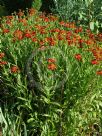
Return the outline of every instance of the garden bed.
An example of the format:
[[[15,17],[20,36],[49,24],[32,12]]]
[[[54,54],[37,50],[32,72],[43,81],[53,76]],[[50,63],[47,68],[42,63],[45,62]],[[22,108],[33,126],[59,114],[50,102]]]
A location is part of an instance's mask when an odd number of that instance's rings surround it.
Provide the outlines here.
[[[61,20],[59,16],[50,14],[46,16],[45,14],[38,11],[34,9],[29,9],[26,17],[22,11],[17,14],[13,16],[9,16],[3,17],[1,24],[0,31],[0,71],[1,85],[0,92],[2,103],[1,101],[2,108],[4,115],[3,115],[6,122],[6,127],[3,128],[3,134],[6,136],[7,134],[11,136],[11,134],[18,135],[25,135],[52,136],[66,136],[83,135],[100,134],[101,136],[102,130],[101,124],[102,118],[101,111],[102,105],[102,83],[101,85],[102,79],[102,33],[93,33],[90,29],[86,29],[81,26],[77,26],[74,22],[70,22]],[[98,129],[94,127],[96,123],[98,128]]]

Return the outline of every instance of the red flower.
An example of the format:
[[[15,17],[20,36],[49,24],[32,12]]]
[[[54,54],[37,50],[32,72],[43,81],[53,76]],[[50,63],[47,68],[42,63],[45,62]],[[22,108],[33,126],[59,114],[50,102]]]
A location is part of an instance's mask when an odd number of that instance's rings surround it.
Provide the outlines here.
[[[60,32],[60,29],[59,28],[55,28],[51,30],[49,31],[51,32]]]
[[[49,41],[50,46],[54,46],[56,44],[54,40],[50,42]]]
[[[9,29],[3,29],[3,33],[8,33],[9,31]]]
[[[25,14],[23,13],[25,12],[21,11],[21,8],[18,13],[18,16],[21,17]]]
[[[51,70],[55,70],[56,69],[56,65],[52,63],[48,65],[48,69]]]
[[[46,46],[42,46],[38,49],[41,50],[47,49],[46,48]]]
[[[81,27],[79,27],[79,32],[82,32],[83,30],[83,28]]]
[[[16,30],[14,33],[15,38],[19,39],[17,40],[22,40],[23,38],[23,32],[20,30]]]
[[[49,22],[50,21],[48,17],[45,17],[44,20],[45,22]]]
[[[81,54],[76,54],[75,57],[75,59],[79,60],[78,61],[82,60],[82,58]]]
[[[17,73],[19,70],[18,66],[12,66],[11,69],[11,73]]]
[[[45,29],[41,29],[40,32],[40,34],[47,34],[46,30]]]
[[[27,24],[27,20],[25,18],[21,19],[20,17],[19,22],[21,22],[25,27]]]
[[[50,21],[55,21],[59,19],[55,16],[51,15],[49,17]]]
[[[29,8],[29,13],[31,16],[35,14],[36,12],[37,11],[33,8],[31,8],[30,10]]]
[[[90,39],[94,39],[94,37],[95,37],[93,33],[90,33],[89,36]]]
[[[34,32],[33,30],[31,33],[32,36],[35,36],[36,34],[35,30]]]
[[[94,41],[90,39],[88,40],[87,40],[84,42],[88,45],[93,45],[94,43]]]
[[[65,22],[63,21],[62,20],[59,24],[63,26],[65,25]]]
[[[6,55],[4,53],[0,53],[0,59],[4,57]]]
[[[90,61],[92,62],[91,63],[92,65],[99,64],[99,62],[95,59]]]
[[[6,16],[6,18],[12,20],[13,18],[13,16]]]
[[[68,41],[68,45],[70,45],[74,42],[70,39],[66,40]]]
[[[8,63],[5,61],[0,61],[0,65],[3,66],[1,65],[6,65]]]
[[[11,20],[7,20],[6,23],[7,25],[11,26],[12,24]]]
[[[35,38],[32,38],[32,42],[37,42],[38,41],[37,38],[33,37]]]
[[[45,43],[45,41],[41,40],[39,42],[40,46],[43,46]]]
[[[57,39],[59,40],[63,40],[64,38],[59,34],[58,33]]]
[[[100,60],[102,60],[102,48],[96,48],[91,50],[93,55],[95,58],[95,59]]]
[[[29,38],[31,38],[31,34],[29,33],[25,33],[24,37]]]
[[[75,33],[79,33],[79,29],[77,27],[74,31]]]
[[[52,37],[47,37],[46,40],[51,46],[54,46],[56,43],[54,38]]]
[[[102,70],[100,70],[95,73],[98,75],[102,75]]]
[[[55,63],[56,61],[56,59],[50,58],[46,60],[50,63]]]

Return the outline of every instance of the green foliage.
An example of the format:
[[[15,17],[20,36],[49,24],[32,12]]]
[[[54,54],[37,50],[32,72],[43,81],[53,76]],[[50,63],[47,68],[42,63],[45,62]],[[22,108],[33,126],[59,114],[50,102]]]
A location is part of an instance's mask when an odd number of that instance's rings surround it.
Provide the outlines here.
[[[42,2],[41,0],[33,0],[32,7],[33,8],[37,9],[38,10],[41,8]]]
[[[7,11],[5,7],[6,6],[1,6],[0,4],[0,17],[7,15]]]
[[[7,15],[7,11],[5,7],[4,2],[1,0],[0,1],[0,17]]]
[[[71,21],[75,21],[77,23],[80,19],[80,25],[82,24],[84,26],[88,28],[88,27],[93,31],[98,32],[102,27],[101,23],[102,21],[102,1],[100,0],[60,0],[62,1],[58,0],[54,0],[55,5],[56,9],[56,11],[62,19]]]

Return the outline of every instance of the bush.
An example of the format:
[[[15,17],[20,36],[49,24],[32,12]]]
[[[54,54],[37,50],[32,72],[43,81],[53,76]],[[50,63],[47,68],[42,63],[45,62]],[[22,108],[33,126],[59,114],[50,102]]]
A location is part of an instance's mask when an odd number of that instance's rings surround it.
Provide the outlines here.
[[[98,32],[102,27],[102,23],[101,25],[102,19],[102,9],[101,4],[102,6],[102,1],[100,0],[54,0],[55,6],[56,7],[55,10],[59,15],[62,19],[71,21],[75,21],[77,24],[80,20],[80,23],[79,24],[84,26],[85,27],[89,28],[93,31]]]
[[[1,0],[0,1],[0,17],[7,15],[7,11],[5,7],[4,2]]]

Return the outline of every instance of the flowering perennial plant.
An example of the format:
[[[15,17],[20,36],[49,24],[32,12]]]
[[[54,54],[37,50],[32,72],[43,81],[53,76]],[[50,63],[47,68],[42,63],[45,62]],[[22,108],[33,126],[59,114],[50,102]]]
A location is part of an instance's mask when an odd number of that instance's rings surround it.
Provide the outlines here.
[[[89,135],[92,131],[89,125],[94,126],[94,123],[97,123],[99,129],[94,132],[101,133],[100,121],[102,118],[101,112],[102,106],[102,65],[102,33],[96,34],[91,32],[91,30],[86,30],[81,27],[76,26],[76,24],[72,22],[60,21],[59,17],[51,14],[47,16],[43,13],[38,12],[34,9],[29,9],[26,18],[21,10],[17,15],[13,16],[8,16],[3,18],[0,26],[0,74],[2,78],[2,82],[4,87],[1,87],[2,90],[9,90],[1,97],[6,105],[8,105],[8,112],[11,117],[9,119],[13,118],[16,123],[16,127],[12,127],[12,123],[8,121],[8,127],[11,126],[8,129],[4,128],[6,135],[10,134],[17,133],[16,135],[26,135],[57,136],[60,134],[64,136],[85,135]]]

